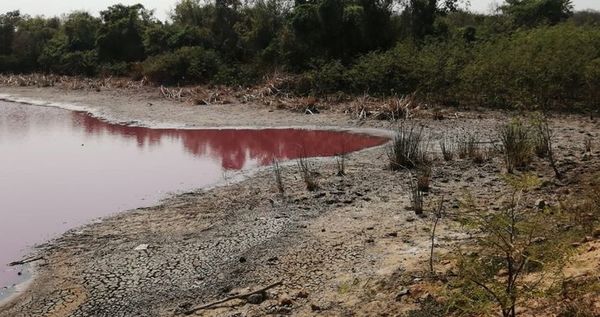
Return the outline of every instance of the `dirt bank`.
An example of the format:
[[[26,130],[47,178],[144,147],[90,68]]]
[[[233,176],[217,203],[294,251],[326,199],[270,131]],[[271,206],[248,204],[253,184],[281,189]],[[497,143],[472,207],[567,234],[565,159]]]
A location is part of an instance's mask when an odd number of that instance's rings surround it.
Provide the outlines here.
[[[282,285],[268,291],[269,298],[256,305],[240,300],[228,302],[215,309],[197,311],[200,316],[261,316],[267,314],[318,315],[397,315],[414,305],[394,300],[402,288],[418,282],[428,256],[430,220],[417,217],[409,209],[407,173],[387,171],[385,148],[378,148],[350,155],[347,176],[337,176],[334,160],[318,161],[320,190],[308,193],[294,164],[282,168],[286,194],[278,195],[272,171],[263,171],[243,181],[208,190],[201,190],[173,197],[158,206],[130,211],[72,231],[40,248],[38,253],[45,259],[38,263],[38,273],[30,288],[19,297],[0,309],[0,316],[174,316],[196,306],[282,281]],[[385,121],[359,120],[331,110],[310,116],[255,104],[195,106],[164,100],[153,91],[69,91],[52,88],[0,88],[0,93],[31,99],[79,105],[100,116],[119,121],[159,126],[170,125],[191,127],[272,126],[365,127],[392,129],[396,124]],[[506,191],[501,180],[502,164],[498,156],[476,165],[470,160],[443,161],[438,155],[432,176],[432,189],[426,200],[426,210],[431,210],[443,195],[448,209],[457,209],[466,191],[493,207],[496,199]],[[550,184],[539,196],[548,197],[548,203],[571,183],[576,184],[579,176],[599,169],[600,161],[598,152],[587,158],[581,155],[585,137],[600,137],[599,124],[587,118],[568,116],[553,120],[560,152],[559,165],[568,183],[554,183],[552,172],[545,162],[536,162],[539,176]],[[438,121],[426,114],[413,121],[424,125],[434,144],[440,137],[476,133],[481,141],[495,141],[495,128],[510,116],[497,112],[451,112]],[[464,230],[450,220],[442,222],[437,241],[439,252],[444,253],[466,238]],[[413,296],[427,295],[423,291]]]

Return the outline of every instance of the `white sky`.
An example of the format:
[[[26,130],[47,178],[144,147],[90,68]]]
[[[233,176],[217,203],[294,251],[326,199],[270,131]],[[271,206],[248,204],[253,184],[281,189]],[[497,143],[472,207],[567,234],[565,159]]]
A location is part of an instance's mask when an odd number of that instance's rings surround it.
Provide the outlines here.
[[[59,15],[76,10],[84,10],[96,14],[100,11],[113,4],[121,3],[126,4],[132,4],[141,3],[147,8],[155,10],[155,15],[160,19],[165,19],[170,11],[178,0],[87,0],[83,1],[79,0],[0,0],[0,13],[19,9],[23,13],[33,15],[39,15],[52,16]],[[474,11],[485,12],[489,12],[492,2],[502,2],[502,0],[470,0],[471,7]],[[574,5],[576,10],[591,9],[600,10],[600,0],[573,0]]]

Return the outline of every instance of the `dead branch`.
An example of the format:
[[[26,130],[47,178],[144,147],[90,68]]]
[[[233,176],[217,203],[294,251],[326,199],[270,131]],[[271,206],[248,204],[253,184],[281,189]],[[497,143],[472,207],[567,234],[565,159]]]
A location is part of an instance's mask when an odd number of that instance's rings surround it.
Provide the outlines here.
[[[9,266],[15,266],[22,265],[33,262],[43,259],[42,257],[32,257],[34,258],[29,258],[18,261],[16,261],[9,263]]]
[[[239,299],[245,299],[252,295],[257,294],[263,293],[268,290],[276,287],[282,285],[283,281],[278,282],[270,285],[257,290],[252,292],[237,295],[228,297],[223,299],[188,310],[185,313],[185,315],[190,315],[195,313],[201,310],[210,308],[216,305],[224,303],[232,300]]]

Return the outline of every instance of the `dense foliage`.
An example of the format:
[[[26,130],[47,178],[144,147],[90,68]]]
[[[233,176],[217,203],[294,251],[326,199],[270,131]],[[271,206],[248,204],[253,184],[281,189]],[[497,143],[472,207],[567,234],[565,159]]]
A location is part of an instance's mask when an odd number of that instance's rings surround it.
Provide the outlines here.
[[[572,12],[571,0],[508,0],[493,14],[477,14],[459,9],[458,0],[260,0],[243,2],[239,0],[181,0],[174,9],[168,22],[160,21],[141,5],[114,5],[101,12],[98,18],[84,12],[74,12],[59,18],[30,17],[15,11],[0,15],[0,73],[48,72],[71,75],[98,76],[115,75],[139,78],[145,76],[155,83],[176,84],[208,83],[237,84],[253,84],[276,69],[296,74],[296,93],[317,94],[337,92],[383,95],[416,93],[427,100],[448,104],[473,104],[491,106],[557,107],[567,105],[597,108],[600,101],[600,12]]]

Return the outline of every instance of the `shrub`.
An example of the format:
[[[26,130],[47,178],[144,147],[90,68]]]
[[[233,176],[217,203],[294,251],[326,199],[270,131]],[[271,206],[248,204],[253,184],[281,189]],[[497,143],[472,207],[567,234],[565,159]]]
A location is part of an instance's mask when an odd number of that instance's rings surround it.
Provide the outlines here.
[[[428,161],[426,151],[427,146],[424,140],[423,133],[423,127],[416,127],[413,125],[409,126],[401,125],[397,131],[393,141],[388,150],[388,157],[391,170],[411,169],[422,165]]]
[[[512,122],[501,127],[499,134],[500,139],[502,143],[502,149],[504,153],[505,161],[508,173],[512,173],[516,169],[524,168],[528,166],[532,159],[533,151],[533,147],[530,136],[530,130],[519,119]]]
[[[143,63],[143,73],[152,81],[158,83],[166,83],[166,84],[195,82],[204,83],[211,81],[221,68],[221,62],[219,57],[214,51],[206,50],[200,47],[184,47],[172,52],[150,57]]]

